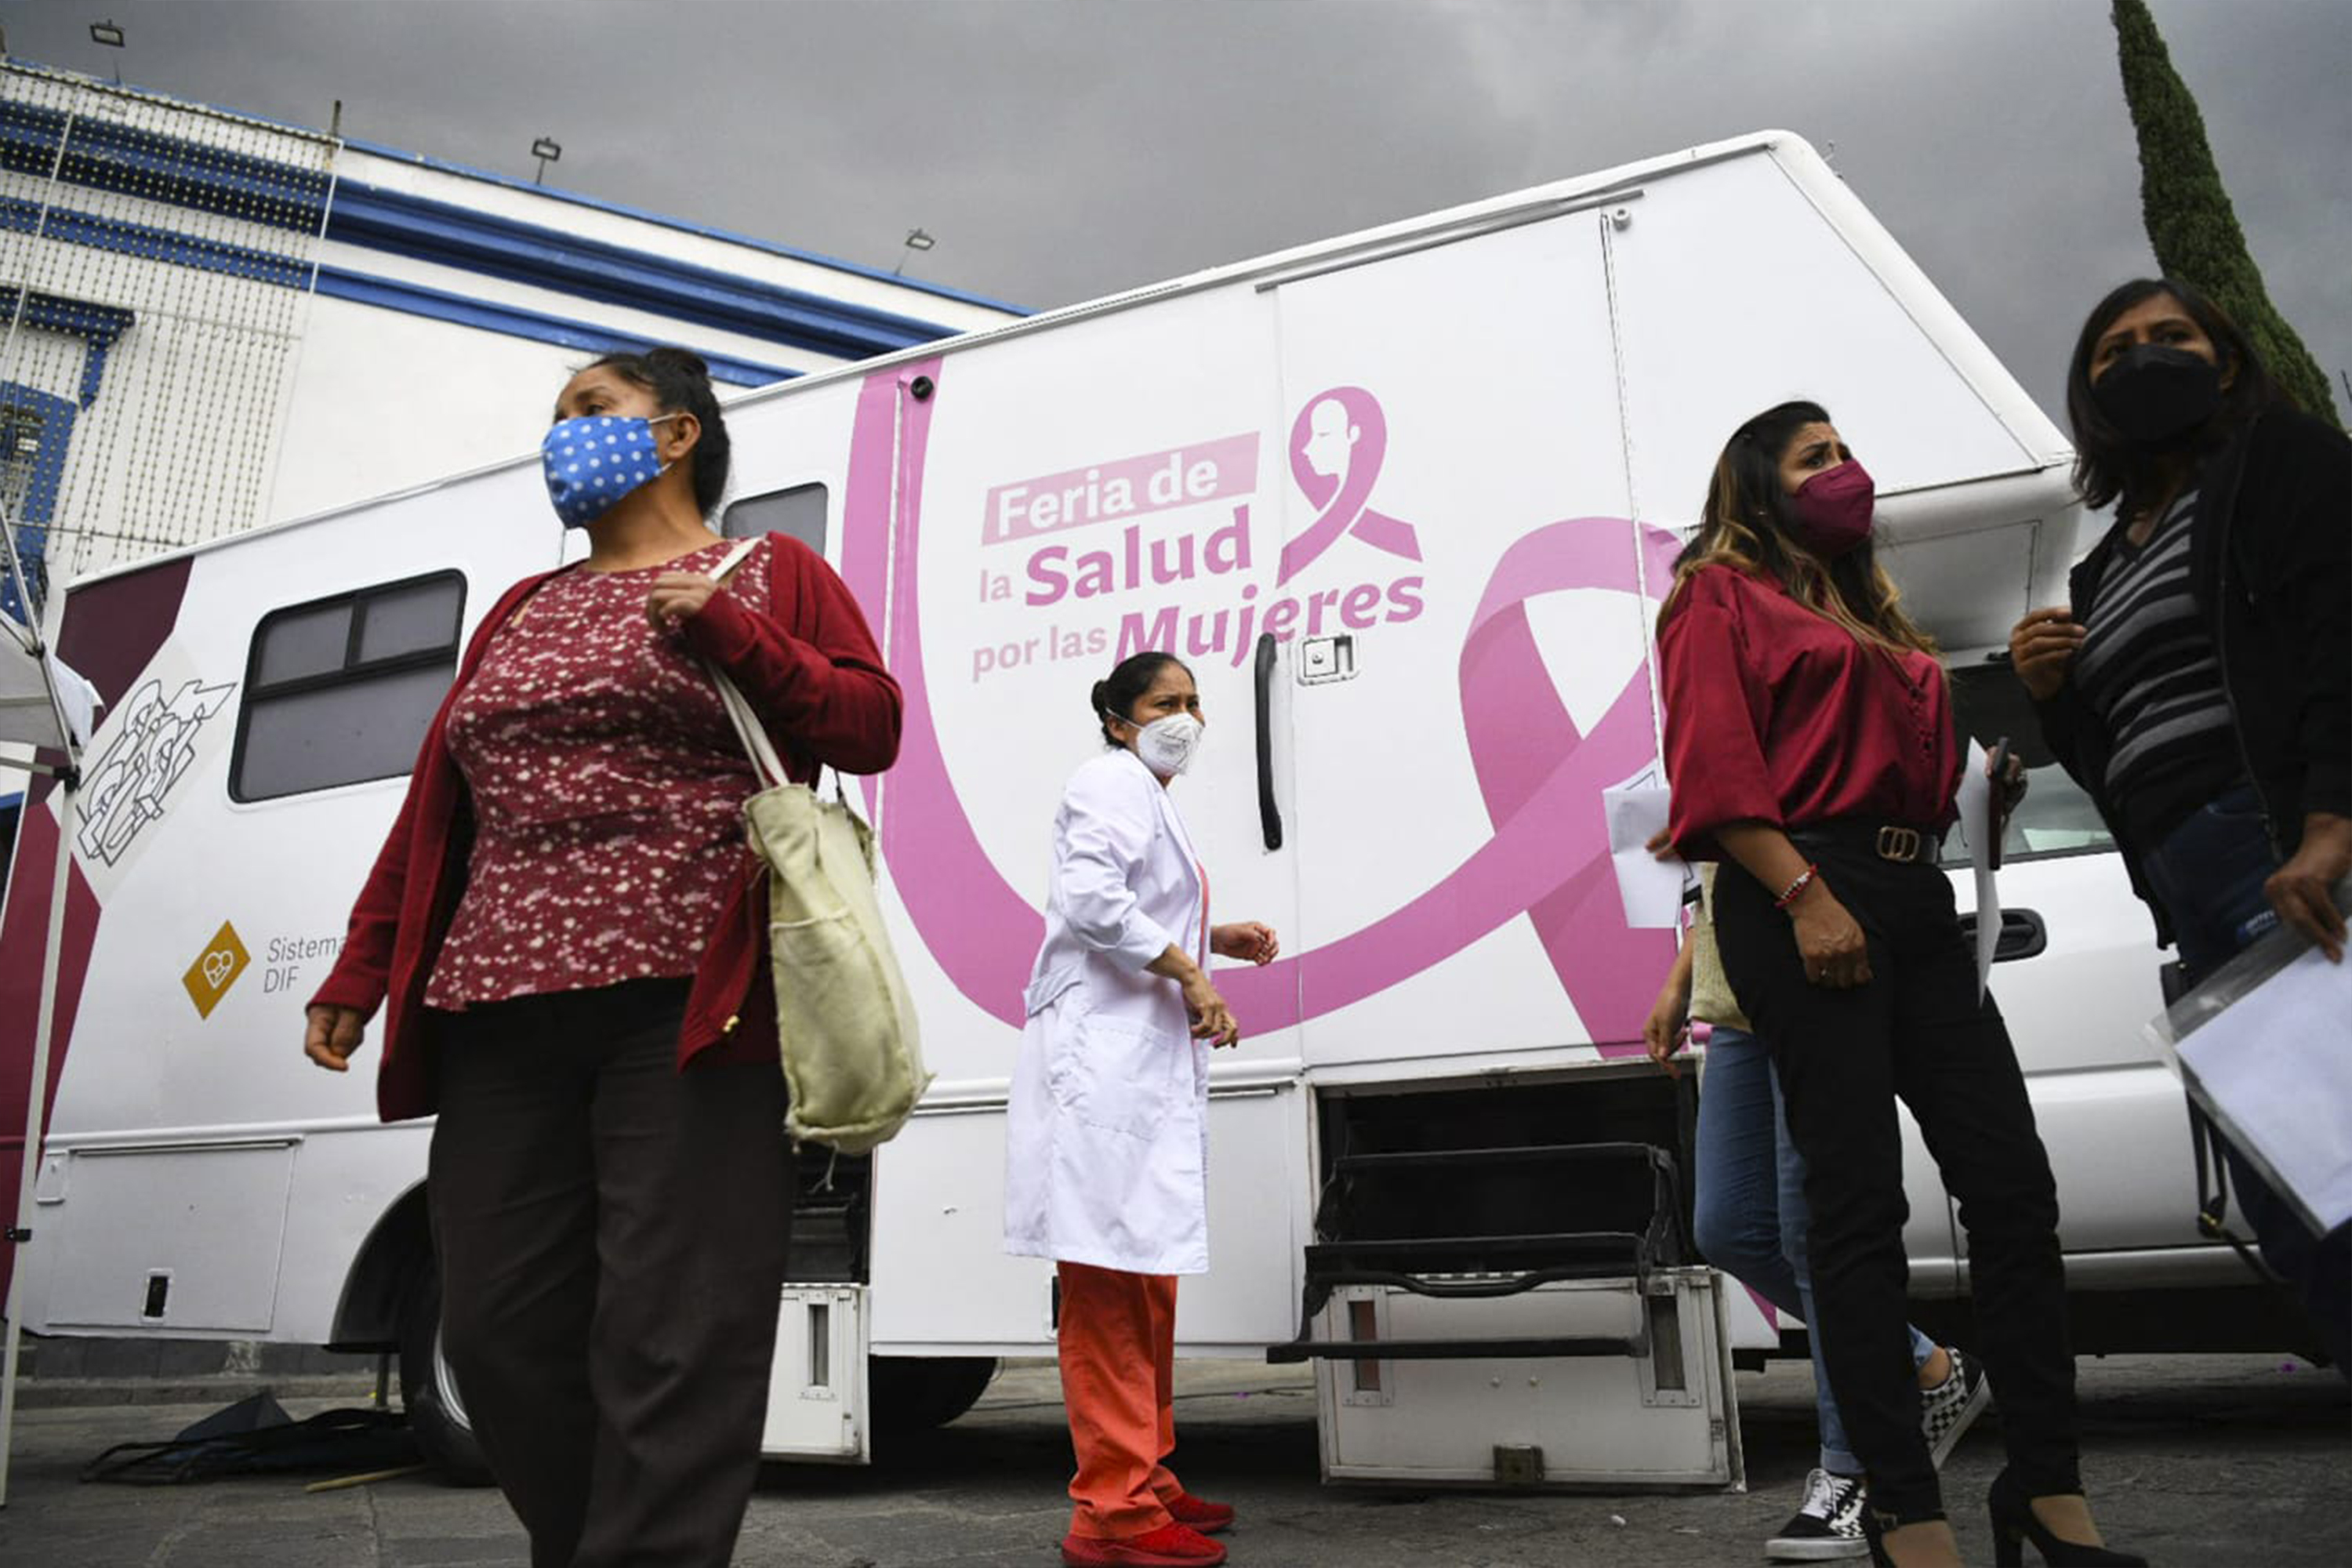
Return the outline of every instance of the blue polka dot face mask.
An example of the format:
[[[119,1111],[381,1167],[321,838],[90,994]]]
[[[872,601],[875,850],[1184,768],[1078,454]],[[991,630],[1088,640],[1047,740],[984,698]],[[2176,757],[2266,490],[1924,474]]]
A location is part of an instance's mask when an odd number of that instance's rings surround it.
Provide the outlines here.
[[[551,426],[542,441],[542,468],[551,502],[565,528],[585,528],[625,495],[657,477],[668,467],[658,460],[652,425],[676,416],[665,414],[653,420],[636,416],[591,416],[562,420]]]

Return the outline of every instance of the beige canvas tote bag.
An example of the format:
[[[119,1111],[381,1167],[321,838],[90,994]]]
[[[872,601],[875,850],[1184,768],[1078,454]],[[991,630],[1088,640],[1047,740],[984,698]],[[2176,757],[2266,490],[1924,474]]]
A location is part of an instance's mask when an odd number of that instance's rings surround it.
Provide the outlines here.
[[[710,676],[761,785],[743,807],[749,841],[764,864],[769,891],[771,954],[782,1068],[790,1095],[786,1129],[793,1140],[821,1143],[843,1153],[864,1153],[895,1136],[931,1081],[922,1061],[917,1018],[883,923],[876,883],[876,855],[872,828],[849,806],[837,773],[835,799],[824,800],[814,788],[793,783],[749,700],[724,672],[710,667]],[[724,578],[751,549],[750,542],[728,556],[714,575]]]

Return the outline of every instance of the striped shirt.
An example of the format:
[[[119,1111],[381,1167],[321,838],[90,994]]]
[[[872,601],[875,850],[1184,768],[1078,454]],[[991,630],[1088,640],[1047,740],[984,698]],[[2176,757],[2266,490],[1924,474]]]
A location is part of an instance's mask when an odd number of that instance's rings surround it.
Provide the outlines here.
[[[2244,779],[2243,764],[2213,640],[2195,602],[2191,585],[2191,540],[2197,496],[2193,490],[2176,500],[2140,545],[2120,536],[2102,575],[2073,672],[2078,689],[2114,738],[2104,781],[2135,841],[2152,847],[2191,814]]]

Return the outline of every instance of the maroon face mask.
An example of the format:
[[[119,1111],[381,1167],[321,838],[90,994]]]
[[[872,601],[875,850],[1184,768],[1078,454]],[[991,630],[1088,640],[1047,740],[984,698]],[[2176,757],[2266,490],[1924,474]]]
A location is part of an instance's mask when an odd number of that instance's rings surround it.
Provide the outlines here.
[[[1807,479],[1791,497],[1797,537],[1808,549],[1827,558],[1843,555],[1865,542],[1872,531],[1874,504],[1874,481],[1858,461],[1850,460]]]

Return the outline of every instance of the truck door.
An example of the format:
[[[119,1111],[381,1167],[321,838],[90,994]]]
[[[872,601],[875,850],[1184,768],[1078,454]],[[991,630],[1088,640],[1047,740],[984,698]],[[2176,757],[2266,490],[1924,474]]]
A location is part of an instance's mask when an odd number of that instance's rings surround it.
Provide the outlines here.
[[[1632,1041],[1674,952],[1669,932],[1627,931],[1605,850],[1601,791],[1649,766],[1656,752],[1643,581],[1666,561],[1672,541],[1657,536],[1645,563],[1631,515],[1602,261],[1592,214],[1507,227],[1359,268],[1345,265],[1276,286],[1285,442],[1273,465],[1283,510],[1283,546],[1258,626],[1279,644],[1275,678],[1286,692],[1292,788],[1286,834],[1298,869],[1301,1041],[1309,1066],[1487,1056],[1567,1044]]]

